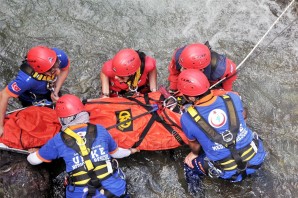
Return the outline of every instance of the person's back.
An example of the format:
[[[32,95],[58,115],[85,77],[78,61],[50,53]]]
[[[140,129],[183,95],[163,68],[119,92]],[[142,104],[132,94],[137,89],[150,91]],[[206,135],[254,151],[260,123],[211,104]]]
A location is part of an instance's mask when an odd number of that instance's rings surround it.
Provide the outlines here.
[[[192,152],[186,157],[185,161],[189,168],[194,168],[197,163],[205,164],[205,169],[195,170],[201,173],[208,174],[212,177],[225,179],[233,181],[240,181],[250,174],[254,173],[262,164],[266,155],[263,145],[257,134],[252,132],[247,126],[244,119],[242,103],[239,96],[231,92],[221,96],[214,96],[212,91],[208,90],[210,85],[206,77],[202,72],[195,70],[185,70],[178,76],[178,89],[188,101],[195,104],[188,107],[181,118],[181,123],[183,131],[189,139],[190,145]],[[199,148],[202,147],[201,154]]]
[[[49,162],[54,159],[62,157],[66,164],[66,170],[69,175],[68,184],[66,188],[66,197],[80,197],[91,196],[105,197],[114,196],[119,197],[126,194],[126,183],[121,170],[113,165],[112,157],[116,158],[120,158],[128,156],[138,151],[135,149],[125,149],[119,148],[114,140],[108,132],[102,126],[98,125],[89,124],[89,114],[84,111],[84,107],[80,99],[72,95],[63,95],[57,102],[56,111],[62,126],[61,132],[56,135],[50,140],[38,151],[29,155],[27,160],[34,165],[44,162]]]

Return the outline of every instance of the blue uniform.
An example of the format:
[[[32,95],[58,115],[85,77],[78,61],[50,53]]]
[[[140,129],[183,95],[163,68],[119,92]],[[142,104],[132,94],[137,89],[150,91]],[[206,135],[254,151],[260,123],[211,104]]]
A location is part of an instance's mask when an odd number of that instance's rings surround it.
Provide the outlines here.
[[[221,83],[222,88],[227,91],[231,91],[233,86],[233,82],[237,79],[236,68],[236,64],[225,56],[226,55],[215,53],[217,52],[211,51],[211,58],[214,65],[210,64],[206,67],[204,69],[204,73],[211,84],[213,84],[217,82],[223,78],[227,78]],[[177,90],[178,75],[180,74],[180,71],[182,67],[179,63],[179,59],[181,55],[182,52],[186,46],[185,46],[181,48],[178,48],[175,52],[168,69],[169,69],[169,75],[168,79],[170,82],[170,86],[169,88],[173,90]]]
[[[6,89],[11,97],[19,97],[21,101],[22,100],[30,103],[39,101],[43,99],[49,99],[45,96],[50,94],[50,92],[47,88],[47,81],[39,80],[38,80],[21,70],[17,74],[16,78],[9,83]],[[59,69],[64,70],[68,69],[69,65],[69,60],[65,52],[62,50],[55,48],[51,48],[56,52],[58,58],[59,58],[60,62]],[[37,96],[43,96],[35,98],[34,95]]]
[[[221,54],[217,54],[217,60],[215,68],[217,68],[213,71],[212,72],[212,67],[210,63],[205,69],[204,67],[204,73],[209,81],[216,81],[222,78],[222,75],[223,77],[226,71],[227,65],[227,63],[226,65],[227,60],[226,56]],[[179,63],[179,59],[182,52],[186,46],[183,47],[178,49],[176,52],[174,57],[175,57],[176,70],[179,71],[182,67]]]
[[[65,145],[61,137],[61,133],[58,133],[41,148],[38,152],[38,156],[44,161],[50,161],[62,157],[66,164],[66,171],[70,172],[80,167],[84,166],[84,162],[82,157],[73,149]],[[111,136],[106,130],[106,129],[99,125],[96,125],[97,129],[97,135],[92,145],[91,150],[90,158],[92,162],[105,161],[111,159],[110,153],[116,152],[117,148],[117,144]],[[117,196],[124,194],[126,187],[126,183],[116,172],[112,176],[107,179],[103,180],[101,183],[104,188],[108,190],[112,193]],[[69,186],[66,191],[66,196],[72,198],[86,197],[87,193],[86,189],[87,187],[82,186],[73,188],[73,186]],[[84,127],[72,130],[77,133],[81,136],[83,136],[86,134],[87,126],[82,126]],[[97,191],[96,192],[96,197],[105,197]]]
[[[186,113],[184,113],[181,118],[182,128],[189,140],[197,140],[201,145],[206,155],[210,161],[218,161],[226,158],[230,156],[231,154],[230,150],[226,148],[222,145],[214,142],[206,136],[206,135],[196,124],[190,116]],[[199,105],[195,106],[196,109],[202,116],[217,132],[221,134],[229,129],[228,111],[222,98],[215,96],[211,101],[212,103],[208,105]],[[236,148],[237,150],[245,147],[251,143],[254,137],[252,131],[247,127],[242,114],[243,110],[242,103],[238,95],[232,93],[228,93],[234,103],[235,109],[239,119],[240,125],[239,131],[237,135],[236,142]],[[249,165],[257,165],[261,164],[264,160],[266,153],[264,150],[262,141],[260,139],[258,148],[254,148],[255,152],[257,150],[256,154],[253,158],[249,160]],[[230,171],[223,171],[223,173],[220,177],[224,179],[228,179],[232,177],[236,172],[236,170],[232,170]],[[247,174],[252,174],[256,170],[249,168],[246,170]],[[240,181],[242,178],[240,174],[236,181]]]

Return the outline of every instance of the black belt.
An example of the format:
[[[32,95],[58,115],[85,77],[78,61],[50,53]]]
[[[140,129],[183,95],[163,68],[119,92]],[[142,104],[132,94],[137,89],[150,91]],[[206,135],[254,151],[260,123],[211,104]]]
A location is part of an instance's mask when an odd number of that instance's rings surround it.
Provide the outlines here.
[[[230,171],[234,170],[238,168],[238,166],[234,158],[231,155],[221,160],[215,161],[213,162],[216,167],[222,170],[229,171]],[[245,147],[236,151],[238,152],[242,160],[242,161],[246,163],[256,155],[256,153],[253,147],[250,144]],[[258,149],[259,141],[260,140],[253,139],[252,143],[253,141]]]

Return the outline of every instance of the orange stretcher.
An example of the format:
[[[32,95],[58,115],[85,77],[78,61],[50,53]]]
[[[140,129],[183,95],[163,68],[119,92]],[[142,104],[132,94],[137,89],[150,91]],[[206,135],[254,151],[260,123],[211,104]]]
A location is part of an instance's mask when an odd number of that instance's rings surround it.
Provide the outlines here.
[[[86,111],[90,112],[90,122],[94,124],[99,124],[107,128],[110,133],[117,143],[119,147],[126,148],[136,147],[142,150],[165,150],[175,148],[187,143],[187,139],[181,129],[180,122],[180,114],[163,107],[163,97],[159,91],[129,98],[104,98],[98,99],[94,102],[90,102],[85,105]],[[60,124],[56,115],[55,110],[45,107],[39,107],[33,106],[8,115],[5,119],[4,129],[5,133],[0,138],[0,142],[9,147],[26,150],[30,148],[40,147],[56,134],[60,131]]]

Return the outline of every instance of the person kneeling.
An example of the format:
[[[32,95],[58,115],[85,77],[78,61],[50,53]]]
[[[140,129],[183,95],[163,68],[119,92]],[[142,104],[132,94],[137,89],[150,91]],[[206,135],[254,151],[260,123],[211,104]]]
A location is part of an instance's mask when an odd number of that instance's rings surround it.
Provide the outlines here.
[[[126,182],[122,176],[124,175],[121,170],[112,166],[112,158],[123,158],[140,151],[134,148],[128,149],[118,148],[116,142],[105,128],[100,125],[94,125],[89,123],[89,114],[84,110],[84,106],[78,97],[68,94],[59,98],[56,105],[56,112],[62,127],[61,132],[56,135],[37,151],[28,155],[27,159],[31,165],[35,165],[62,157],[66,164],[66,171],[69,175],[69,182],[66,188],[66,197],[109,197],[125,197],[126,193]]]
[[[264,150],[263,143],[256,133],[252,132],[246,125],[243,115],[243,108],[241,100],[237,94],[230,92],[220,96],[215,96],[212,90],[209,90],[210,85],[206,77],[203,72],[196,70],[191,69],[182,71],[178,78],[178,89],[183,95],[186,100],[190,103],[181,117],[181,123],[183,131],[189,140],[189,144],[191,151],[185,158],[186,169],[190,169],[198,174],[204,175],[208,175],[213,178],[219,178],[235,182],[241,181],[248,175],[255,173],[258,168],[262,165],[266,155],[266,151]]]

